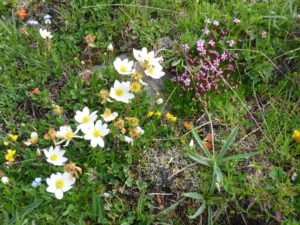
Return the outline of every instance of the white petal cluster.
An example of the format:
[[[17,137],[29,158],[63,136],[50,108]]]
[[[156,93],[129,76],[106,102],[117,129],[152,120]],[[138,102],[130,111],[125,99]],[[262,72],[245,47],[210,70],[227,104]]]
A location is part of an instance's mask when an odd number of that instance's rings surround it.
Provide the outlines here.
[[[97,147],[95,146],[99,145],[99,147],[103,148],[105,144],[104,143],[103,137],[107,135],[110,131],[108,128],[107,124],[103,124],[101,120],[99,120],[95,122],[97,123],[90,125],[92,126],[87,127],[82,130],[85,135],[84,134],[84,139],[92,141],[91,142],[91,146],[93,147]]]
[[[90,111],[88,107],[84,107],[82,111],[76,111],[75,120],[78,124],[79,124],[77,128],[81,130],[92,125],[96,120],[97,118],[97,111],[90,113]]]
[[[117,70],[119,74],[124,75],[130,75],[132,72],[133,65],[133,61],[129,61],[127,58],[123,60],[121,60],[118,56],[114,62],[114,66],[116,70]]]
[[[114,85],[110,90],[110,97],[116,100],[116,101],[120,101],[125,103],[129,103],[129,99],[130,100],[134,98],[134,95],[130,92],[131,88],[131,85],[129,81],[125,82],[119,82],[117,79],[114,83]]]
[[[39,32],[42,38],[45,39],[51,39],[52,37],[51,32],[46,30],[47,29],[41,29],[43,28],[39,29]]]
[[[75,178],[73,178],[70,174],[66,172],[65,173],[61,173],[57,172],[59,173],[53,174],[49,177],[51,178],[47,178],[46,181],[48,186],[46,190],[47,192],[54,193],[55,197],[58,199],[62,199],[64,194],[63,193],[71,189],[73,185],[75,182]]]
[[[50,150],[43,150],[44,153],[47,158],[47,162],[48,162],[56,166],[63,166],[67,160],[67,158],[65,157],[63,157],[65,152],[64,150],[61,150],[60,146],[56,146],[54,149],[52,146],[48,149]]]
[[[133,54],[135,58],[140,64],[141,67],[143,68],[146,75],[149,76],[154,79],[158,79],[165,75],[165,74],[161,65],[160,64],[161,60],[162,61],[164,60],[160,57],[155,57],[155,55],[154,51],[147,52],[149,51],[145,48],[143,48],[140,50],[133,49]]]

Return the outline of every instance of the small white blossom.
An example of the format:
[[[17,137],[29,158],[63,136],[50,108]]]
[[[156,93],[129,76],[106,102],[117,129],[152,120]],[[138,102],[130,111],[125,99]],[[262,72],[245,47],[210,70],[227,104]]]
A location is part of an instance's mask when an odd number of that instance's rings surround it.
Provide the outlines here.
[[[108,127],[107,124],[102,124],[102,122],[103,121],[99,120],[94,124],[93,124],[89,127],[84,127],[82,131],[85,135],[84,134],[84,139],[89,140],[91,141],[91,145],[92,147],[96,147],[98,145],[102,148],[103,148],[105,144],[104,143],[103,137],[107,135],[110,131],[107,127]]]
[[[51,32],[46,30],[47,29],[42,29],[42,27],[39,31],[42,38],[45,39],[51,39],[52,37]]]
[[[130,92],[131,88],[131,85],[129,81],[125,82],[119,82],[117,79],[114,83],[114,86],[111,88],[110,93],[110,97],[118,101],[124,102],[125,103],[129,103],[129,99],[130,100],[134,98],[134,95]]]
[[[61,150],[59,146],[56,146],[54,149],[52,146],[48,149],[50,150],[43,150],[45,155],[47,158],[47,162],[52,164],[56,166],[60,166],[64,165],[67,160],[67,158],[63,157],[65,152],[64,150]]]
[[[114,47],[113,47],[112,43],[110,43],[107,48],[108,53],[109,52],[113,52],[114,51]]]
[[[58,199],[62,199],[63,197],[63,193],[69,190],[73,187],[73,185],[75,182],[75,178],[74,178],[68,173],[67,172],[63,173],[64,174],[57,172],[59,173],[53,174],[49,177],[51,178],[47,178],[46,181],[48,185],[48,186],[46,190],[47,192],[54,193],[56,198]]]
[[[9,181],[8,177],[5,177],[5,176],[1,178],[1,182],[6,185],[10,182]]]
[[[159,105],[163,103],[163,99],[162,98],[158,98],[156,101],[156,104]]]
[[[84,107],[82,111],[76,111],[76,115],[74,117],[75,121],[80,124],[77,126],[77,130],[81,130],[85,127],[88,127],[96,121],[97,117],[97,111],[90,113],[90,111],[88,107]]]
[[[116,119],[118,115],[118,114],[119,113],[115,112],[112,113],[110,109],[106,108],[103,114],[101,114],[101,116],[105,122],[110,122]]]
[[[123,60],[121,60],[121,59],[117,57],[113,64],[114,64],[115,69],[117,70],[119,74],[124,75],[128,75],[132,74],[133,65],[133,61],[129,61],[127,58]]]

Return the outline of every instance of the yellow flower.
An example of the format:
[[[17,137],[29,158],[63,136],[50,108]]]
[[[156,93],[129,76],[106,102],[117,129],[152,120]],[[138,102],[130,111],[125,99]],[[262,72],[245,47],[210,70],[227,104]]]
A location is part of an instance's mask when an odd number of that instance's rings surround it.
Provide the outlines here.
[[[16,152],[16,150],[11,150],[10,148],[7,152],[7,155],[12,156],[14,156]]]
[[[7,161],[11,163],[14,162],[14,158],[8,155],[6,155],[5,158]]]
[[[161,117],[161,112],[158,111],[154,113],[156,115],[154,116]]]
[[[53,108],[53,112],[57,115],[62,115],[64,111],[62,107],[58,105],[55,105],[54,103]]]
[[[176,122],[177,121],[177,117],[176,117],[170,113],[167,113],[165,116],[166,119],[172,122]]]
[[[16,151],[17,150],[12,150],[10,148],[7,152],[6,156],[5,154],[5,159],[9,162],[11,163],[15,161],[13,160],[15,160],[13,156],[15,155]]]
[[[133,127],[137,127],[139,124],[139,120],[135,117],[127,117],[126,120],[128,121],[129,125]]]
[[[153,111],[149,111],[147,115],[147,117],[152,117],[154,113]]]
[[[134,93],[138,93],[141,89],[141,84],[138,82],[133,82],[131,85],[131,91]]]
[[[168,113],[165,115],[166,119],[170,120],[173,116],[172,114]]]
[[[9,143],[8,141],[4,141],[3,143],[6,147],[7,145],[8,147]]]
[[[18,139],[18,135],[8,134],[9,137],[14,141],[16,141]]]
[[[294,130],[292,137],[293,139],[294,140],[298,143],[300,143],[300,130]]]

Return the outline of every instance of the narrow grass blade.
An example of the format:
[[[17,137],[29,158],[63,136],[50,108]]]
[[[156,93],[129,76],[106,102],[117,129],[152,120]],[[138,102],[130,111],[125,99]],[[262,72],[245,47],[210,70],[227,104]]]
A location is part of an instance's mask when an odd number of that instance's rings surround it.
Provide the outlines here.
[[[207,150],[202,141],[197,133],[193,127],[192,129],[192,133],[193,135],[200,147],[208,158],[212,158],[212,157],[211,153]]]
[[[249,153],[234,155],[236,156],[231,156],[221,159],[220,164],[222,164],[232,160],[241,161],[245,160],[246,159],[250,158],[255,155],[260,154],[257,152],[252,152],[254,153]]]
[[[95,216],[96,216],[98,223],[104,222],[105,220],[105,214],[104,205],[101,197],[97,195],[98,194],[94,192],[92,198],[92,211],[94,215]]]
[[[237,129],[238,131],[237,127],[235,127],[230,134],[222,147],[220,152],[217,157],[217,160],[219,160],[223,158],[223,157],[229,149],[229,148],[232,144],[235,139],[235,138],[237,134]]]
[[[204,196],[203,195],[196,192],[187,192],[189,193],[184,193],[183,196],[191,198],[196,200],[203,201],[204,201]]]
[[[144,206],[145,204],[145,197],[146,189],[143,189],[138,201],[137,209],[137,213],[140,219],[141,218],[142,218]]]
[[[204,202],[192,216],[187,216],[191,219],[195,219],[196,218],[203,213],[206,208],[206,204]]]
[[[187,151],[186,152],[187,156],[189,157],[195,161],[201,164],[206,166],[211,167],[210,160],[211,162],[211,160],[207,158],[202,156],[195,152],[190,150],[189,150]]]

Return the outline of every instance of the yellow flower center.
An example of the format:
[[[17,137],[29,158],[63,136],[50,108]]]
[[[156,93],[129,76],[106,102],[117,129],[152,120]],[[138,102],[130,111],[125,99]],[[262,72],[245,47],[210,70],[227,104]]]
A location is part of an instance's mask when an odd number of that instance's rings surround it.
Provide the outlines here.
[[[136,93],[140,91],[141,87],[141,86],[139,82],[133,82],[131,86],[131,88],[132,92]]]
[[[84,123],[85,124],[90,122],[90,118],[88,116],[84,116],[82,119],[82,123]]]
[[[71,131],[67,131],[65,135],[65,139],[69,141],[73,139],[74,135],[75,134]]]
[[[110,109],[105,109],[105,111],[103,115],[105,117],[110,117],[112,114]]]
[[[118,97],[120,97],[124,96],[125,93],[123,89],[119,88],[118,89],[117,88],[115,92]]]
[[[50,156],[50,159],[53,161],[57,161],[58,160],[58,156],[55,154],[54,154]]]
[[[96,129],[93,131],[93,136],[96,138],[101,137],[101,133],[100,130]]]
[[[149,68],[147,69],[149,74],[152,75],[156,74],[155,73],[155,68],[153,66],[149,66],[151,67],[147,67]]]
[[[58,179],[55,184],[56,188],[58,189],[62,189],[64,186],[64,181],[62,179]]]
[[[120,67],[120,71],[124,73],[127,72],[127,67],[125,65],[121,65]]]

